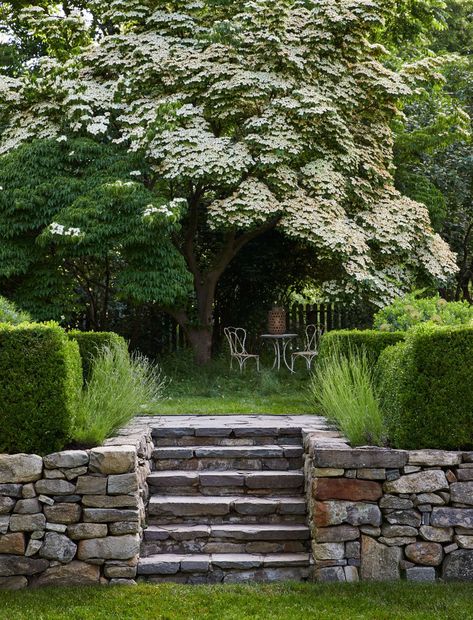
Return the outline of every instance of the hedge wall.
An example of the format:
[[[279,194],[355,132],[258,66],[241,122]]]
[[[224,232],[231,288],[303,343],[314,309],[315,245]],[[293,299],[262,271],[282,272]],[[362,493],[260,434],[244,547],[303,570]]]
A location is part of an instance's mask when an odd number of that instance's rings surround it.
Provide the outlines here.
[[[410,449],[424,448],[455,449],[473,447],[473,328],[465,326],[451,327],[436,327],[426,323],[407,332],[405,343],[385,349],[378,360],[378,374],[382,407],[390,440],[395,447]]]
[[[381,352],[387,347],[405,339],[405,333],[401,332],[385,332],[373,330],[354,330],[336,330],[325,333],[322,337],[320,344],[320,349],[318,359],[320,363],[335,350],[339,351],[342,354],[348,355],[351,351],[355,351],[363,347],[375,364]]]
[[[77,343],[69,340],[63,330],[57,324],[21,324],[17,326],[1,323],[0,331],[0,452],[30,452],[44,454],[62,449],[69,439],[77,409],[82,382],[81,362]]]
[[[88,381],[90,377],[93,359],[101,347],[114,345],[127,347],[126,342],[120,335],[113,332],[84,332],[77,330],[72,330],[67,334],[70,339],[78,343],[80,353],[82,361],[83,377],[84,382]]]

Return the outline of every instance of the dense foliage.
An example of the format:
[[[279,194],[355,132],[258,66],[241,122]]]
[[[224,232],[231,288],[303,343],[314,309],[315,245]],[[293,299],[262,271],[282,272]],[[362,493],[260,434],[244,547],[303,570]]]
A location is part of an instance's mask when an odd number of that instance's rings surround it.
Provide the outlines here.
[[[110,24],[96,44],[77,55],[75,43],[95,35],[91,25],[68,19],[70,48],[58,46],[38,63],[31,74],[4,79],[1,95],[1,150],[6,153],[31,138],[52,138],[67,143],[75,135],[89,135],[95,140],[125,146],[141,159],[131,186],[139,193],[141,184],[155,195],[140,216],[159,229],[163,218],[178,220],[183,229],[171,238],[194,282],[194,296],[176,298],[168,309],[185,328],[202,361],[208,359],[215,287],[230,261],[251,240],[272,228],[311,247],[315,258],[327,264],[326,293],[362,296],[384,304],[419,279],[445,286],[454,269],[453,257],[444,243],[432,230],[425,207],[400,195],[393,186],[391,125],[397,99],[412,92],[418,78],[426,78],[431,63],[409,64],[394,72],[379,61],[386,51],[376,43],[379,33],[398,8],[394,2],[311,0],[305,3],[268,0],[187,4],[177,1],[94,3],[94,25]],[[95,214],[84,220],[80,211],[53,218],[55,236],[78,229],[66,242],[79,245],[95,235]],[[50,41],[55,22],[40,11],[30,11],[24,18],[38,41]],[[112,221],[117,205],[106,205],[105,217]],[[65,20],[57,19],[57,35],[61,38]],[[162,243],[159,234],[153,244]]]
[[[68,337],[78,343],[81,358],[84,382],[87,383],[91,376],[95,360],[100,351],[104,347],[120,347],[126,350],[126,341],[120,336],[113,332],[87,332],[76,330],[68,331]]]
[[[30,320],[30,316],[26,312],[18,310],[18,308],[11,302],[3,297],[0,296],[0,323],[7,323],[16,325],[17,324],[28,321]]]
[[[323,365],[335,355],[346,357],[356,354],[366,354],[372,365],[375,364],[379,356],[384,349],[389,346],[404,340],[404,334],[400,332],[390,332],[386,331],[382,332],[374,330],[336,330],[328,332],[322,336],[318,360],[318,364]]]
[[[80,356],[77,343],[68,339],[65,333],[57,324],[24,324],[17,326],[0,324],[0,452],[29,452],[43,454],[62,449],[71,436],[78,408],[82,379]]]
[[[379,330],[392,332],[405,331],[420,323],[431,322],[437,325],[455,325],[466,324],[473,325],[473,307],[465,301],[457,302],[448,302],[439,296],[425,298],[419,297],[415,292],[395,301],[378,312],[374,317],[374,327]]]
[[[390,440],[394,446],[407,449],[424,448],[453,449],[471,448],[473,444],[473,372],[471,362],[473,355],[473,328],[464,326],[454,327],[437,327],[425,324],[411,330],[407,333],[405,342],[385,349],[378,361],[379,381],[382,407]]]

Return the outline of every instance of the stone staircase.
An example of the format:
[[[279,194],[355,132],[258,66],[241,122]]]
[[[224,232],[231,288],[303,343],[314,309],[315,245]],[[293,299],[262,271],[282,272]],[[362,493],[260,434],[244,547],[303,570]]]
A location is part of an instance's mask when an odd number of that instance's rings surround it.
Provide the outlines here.
[[[200,421],[192,426],[183,426],[182,421],[153,428],[152,433],[155,447],[153,453],[154,469],[148,477],[150,496],[148,511],[148,526],[144,533],[138,572],[141,579],[154,582],[205,583],[252,581],[307,580],[311,570],[310,536],[306,521],[306,504],[304,492],[303,453],[301,426],[286,422],[282,426],[277,417],[264,416],[264,424],[258,425],[257,420],[242,422],[243,416],[222,416]]]

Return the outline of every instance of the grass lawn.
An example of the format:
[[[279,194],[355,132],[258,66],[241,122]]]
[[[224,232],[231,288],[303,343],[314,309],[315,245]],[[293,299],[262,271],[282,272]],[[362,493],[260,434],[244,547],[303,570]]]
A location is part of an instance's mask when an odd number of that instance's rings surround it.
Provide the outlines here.
[[[257,413],[284,414],[311,413],[307,398],[307,386],[309,374],[302,363],[295,374],[291,374],[286,368],[278,372],[271,370],[271,359],[264,359],[265,364],[260,373],[256,372],[254,362],[250,360],[242,374],[238,369],[230,370],[228,357],[224,356],[213,361],[208,366],[201,368],[197,367],[189,353],[183,352],[166,358],[162,362],[163,372],[170,380],[165,392],[165,397],[151,413],[164,414],[190,414]]]
[[[185,586],[169,584],[116,587],[47,589],[0,593],[0,619],[5,620],[102,620],[313,620],[317,619],[336,620],[467,620],[473,618],[473,590],[470,584],[404,584],[295,584],[208,586]]]

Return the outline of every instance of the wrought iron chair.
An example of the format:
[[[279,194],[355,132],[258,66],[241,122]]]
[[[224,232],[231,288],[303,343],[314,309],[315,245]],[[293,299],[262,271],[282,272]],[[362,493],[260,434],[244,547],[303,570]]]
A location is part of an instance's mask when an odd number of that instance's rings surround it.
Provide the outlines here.
[[[323,327],[317,326],[314,324],[310,324],[306,326],[305,333],[305,350],[293,352],[291,355],[291,369],[294,373],[294,364],[297,358],[301,358],[305,360],[308,370],[310,370],[312,362],[318,355],[320,339],[324,331]]]
[[[259,355],[251,354],[246,351],[246,343],[247,333],[244,328],[232,327],[224,327],[224,333],[230,346],[230,368],[233,368],[233,359],[237,360],[240,368],[240,372],[242,371],[246,362],[250,359],[254,359],[256,363],[256,366],[258,373],[260,369]]]

